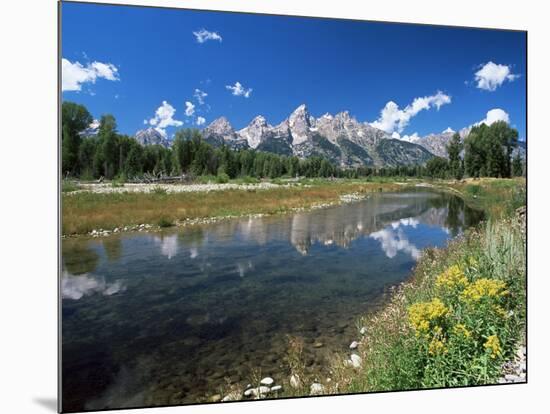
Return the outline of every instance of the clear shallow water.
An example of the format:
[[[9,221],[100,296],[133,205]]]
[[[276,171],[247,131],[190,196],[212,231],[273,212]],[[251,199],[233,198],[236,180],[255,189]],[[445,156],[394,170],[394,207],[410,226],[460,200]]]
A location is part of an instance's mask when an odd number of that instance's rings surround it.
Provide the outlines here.
[[[326,359],[332,353],[346,350],[352,340],[357,339],[356,318],[380,305],[388,288],[407,279],[423,248],[444,245],[451,238],[482,219],[483,213],[467,208],[458,197],[421,191],[375,194],[366,200],[342,206],[282,216],[233,220],[157,233],[139,233],[116,235],[101,239],[63,239],[62,310],[62,366],[64,411],[202,402],[226,382],[245,385],[250,382],[252,369],[281,380],[289,375],[284,360],[290,335],[302,337],[305,343],[304,356],[309,371],[322,377]],[[322,348],[313,347],[315,342],[323,342]]]

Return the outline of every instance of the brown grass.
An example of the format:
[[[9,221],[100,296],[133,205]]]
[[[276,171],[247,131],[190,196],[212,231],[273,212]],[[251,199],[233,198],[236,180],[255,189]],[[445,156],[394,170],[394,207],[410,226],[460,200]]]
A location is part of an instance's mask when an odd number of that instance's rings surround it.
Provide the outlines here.
[[[160,219],[176,223],[189,219],[235,216],[254,214],[275,214],[320,204],[337,202],[340,195],[355,192],[363,193],[395,190],[404,186],[393,183],[375,183],[352,181],[354,182],[318,183],[308,186],[255,190],[227,190],[223,191],[161,194],[155,193],[119,193],[103,194],[87,192],[62,196],[62,231],[64,235],[84,234],[96,229],[113,229],[117,227],[136,225],[144,223],[157,224]]]

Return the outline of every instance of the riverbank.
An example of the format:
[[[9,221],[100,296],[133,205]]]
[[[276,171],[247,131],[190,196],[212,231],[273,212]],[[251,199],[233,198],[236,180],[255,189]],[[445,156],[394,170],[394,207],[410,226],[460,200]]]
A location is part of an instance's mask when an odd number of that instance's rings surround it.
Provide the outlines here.
[[[458,194],[474,207],[486,210],[495,217],[501,217],[522,204],[525,195],[523,179],[488,179],[453,181],[422,181],[417,179],[381,180],[347,180],[305,179],[248,184],[239,182],[222,184],[126,184],[122,185],[104,184],[82,184],[71,186],[70,191],[62,192],[62,232],[64,236],[85,235],[107,235],[113,232],[130,231],[148,231],[165,227],[200,223],[253,215],[269,215],[300,211],[312,208],[327,207],[380,191],[393,191],[413,187],[426,187]]]
[[[66,236],[83,235],[107,235],[115,231],[151,230],[165,227],[187,225],[253,215],[269,215],[301,211],[313,208],[320,208],[351,201],[362,198],[371,193],[383,191],[396,191],[417,182],[372,182],[361,180],[321,180],[314,179],[297,182],[284,182],[249,184],[177,184],[173,185],[137,184],[114,187],[105,184],[95,185],[79,185],[77,190],[62,193],[62,234]]]

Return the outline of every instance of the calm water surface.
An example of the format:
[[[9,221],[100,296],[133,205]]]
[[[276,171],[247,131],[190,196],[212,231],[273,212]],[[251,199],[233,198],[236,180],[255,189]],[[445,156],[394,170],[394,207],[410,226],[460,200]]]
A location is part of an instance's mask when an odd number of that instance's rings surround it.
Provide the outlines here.
[[[202,402],[227,382],[247,385],[254,370],[281,380],[289,375],[284,359],[288,346],[288,335],[302,337],[305,343],[304,356],[309,372],[322,378],[326,358],[332,353],[345,351],[352,340],[357,339],[356,318],[380,305],[388,288],[406,280],[425,247],[443,246],[448,240],[482,219],[483,213],[469,209],[458,197],[422,191],[376,194],[363,201],[337,207],[276,217],[240,219],[158,233],[133,233],[98,239],[63,240],[62,309],[62,351],[63,407],[64,411]],[[320,341],[323,347],[313,347]]]

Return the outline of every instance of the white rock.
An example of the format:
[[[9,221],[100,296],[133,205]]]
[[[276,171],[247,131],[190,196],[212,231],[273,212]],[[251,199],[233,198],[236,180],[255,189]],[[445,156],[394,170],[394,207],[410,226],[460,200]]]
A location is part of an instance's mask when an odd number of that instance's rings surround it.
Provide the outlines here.
[[[350,345],[349,348],[352,350],[357,349],[358,345],[358,342],[357,341],[353,341]]]
[[[271,387],[270,391],[273,392],[277,392],[281,390],[282,390],[282,386],[281,385],[277,385],[272,387]]]
[[[362,327],[359,332],[360,332],[361,335],[366,335],[367,331],[365,327]]]
[[[270,388],[265,386],[259,386],[261,387],[253,388],[249,389],[244,392],[244,396],[248,397],[252,396],[255,397],[262,396],[269,393],[270,392]]]
[[[274,383],[274,382],[273,378],[269,377],[264,377],[260,382],[261,385],[270,386]]]
[[[290,378],[290,383],[291,387],[296,389],[297,388],[301,387],[301,382],[298,376],[293,374]]]
[[[360,356],[355,354],[352,354],[350,358],[351,365],[355,368],[360,368],[362,365],[362,360]]]
[[[324,391],[324,387],[322,384],[318,383],[313,383],[310,387],[310,395],[318,395],[323,393]]]

